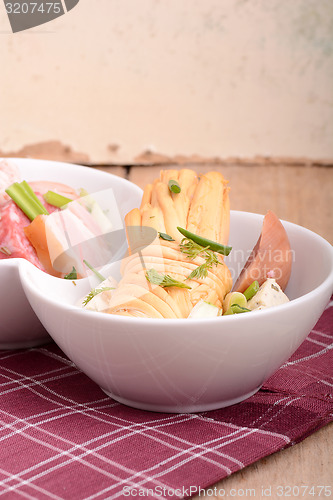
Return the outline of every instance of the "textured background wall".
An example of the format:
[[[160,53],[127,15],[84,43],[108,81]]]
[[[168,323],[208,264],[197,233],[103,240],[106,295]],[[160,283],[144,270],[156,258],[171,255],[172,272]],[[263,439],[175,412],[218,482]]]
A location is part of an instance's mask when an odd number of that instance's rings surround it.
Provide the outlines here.
[[[0,61],[1,65],[0,122],[0,150],[5,152],[17,150],[28,144],[56,139],[88,155],[92,161],[131,161],[147,149],[170,155],[178,154],[227,157],[232,156],[252,157],[258,155],[305,157],[320,159],[333,159],[333,8],[330,0],[82,0],[71,12],[49,23],[29,31],[12,34],[4,7],[0,4]]]

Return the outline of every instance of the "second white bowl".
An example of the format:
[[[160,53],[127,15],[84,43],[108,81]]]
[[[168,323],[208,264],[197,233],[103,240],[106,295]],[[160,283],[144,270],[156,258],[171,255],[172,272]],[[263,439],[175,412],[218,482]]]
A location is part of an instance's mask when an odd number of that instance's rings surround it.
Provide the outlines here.
[[[51,340],[45,329],[36,316],[25,296],[19,276],[19,268],[24,259],[6,259],[0,261],[0,316],[1,320],[0,331],[0,349],[12,349],[36,346]],[[142,195],[142,190],[132,183],[120,177],[101,171],[92,168],[58,162],[28,159],[15,159],[10,159],[17,164],[20,170],[22,179],[29,181],[45,180],[64,183],[76,189],[84,188],[91,193],[111,188],[115,197],[121,217],[125,216],[128,211],[140,204]]]

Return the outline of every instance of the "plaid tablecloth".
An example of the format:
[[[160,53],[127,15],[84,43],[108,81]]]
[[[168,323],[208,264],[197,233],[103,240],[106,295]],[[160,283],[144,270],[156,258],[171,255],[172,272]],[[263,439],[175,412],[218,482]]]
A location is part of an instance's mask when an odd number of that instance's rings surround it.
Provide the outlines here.
[[[269,379],[258,393],[242,403],[223,409],[195,414],[162,414],[136,410],[120,404],[109,398],[91,381],[72,364],[55,344],[27,350],[1,351],[0,356],[0,497],[6,499],[25,498],[42,500],[47,499],[112,499],[143,495],[147,498],[180,498],[208,486],[269,454],[298,442],[332,420],[333,408],[332,338],[333,306],[332,300],[315,328],[293,356]]]

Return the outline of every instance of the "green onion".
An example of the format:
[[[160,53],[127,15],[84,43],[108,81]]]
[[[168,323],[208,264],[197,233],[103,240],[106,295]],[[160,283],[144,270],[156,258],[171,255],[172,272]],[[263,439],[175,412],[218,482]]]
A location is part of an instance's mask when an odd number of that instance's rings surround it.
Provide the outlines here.
[[[171,236],[165,233],[160,232],[158,233],[160,238],[167,241],[175,241]]]
[[[248,301],[257,293],[259,289],[259,285],[258,281],[253,281],[249,286],[243,293]]]
[[[243,293],[237,292],[230,292],[232,293],[228,293],[223,301],[223,306],[225,310],[228,310],[231,306],[236,304],[242,307],[247,307],[247,301]]]
[[[38,215],[44,214],[47,215],[49,214],[45,207],[41,203],[38,199],[33,191],[26,181],[23,181],[20,183],[15,182],[5,190],[6,192],[17,205],[25,214],[32,222]]]
[[[94,272],[94,274],[101,280],[99,281],[104,281],[107,279],[102,275],[92,266],[85,260],[83,260],[84,264],[90,269]]]
[[[44,197],[45,201],[51,205],[55,206],[60,208],[72,201],[74,201],[72,199],[68,198],[57,193],[52,191],[48,191],[43,197]]]
[[[237,314],[241,313],[250,312],[250,309],[237,305],[239,304],[234,304],[229,307],[229,308],[223,315]]]
[[[181,192],[181,188],[179,184],[176,180],[170,180],[168,183],[169,190],[173,193],[175,193],[177,194]]]
[[[65,274],[64,279],[73,280],[77,279],[77,272],[74,266],[73,265],[72,271],[66,275]]]
[[[182,235],[196,243],[205,248],[209,247],[208,248],[213,251],[227,256],[233,248],[229,246],[225,246],[211,240],[204,238],[189,231],[180,227],[177,227],[178,230]]]
[[[37,203],[40,208],[40,209],[43,214],[47,215],[49,214],[47,210],[36,195],[29,184],[24,180],[20,183],[20,184],[27,194]]]

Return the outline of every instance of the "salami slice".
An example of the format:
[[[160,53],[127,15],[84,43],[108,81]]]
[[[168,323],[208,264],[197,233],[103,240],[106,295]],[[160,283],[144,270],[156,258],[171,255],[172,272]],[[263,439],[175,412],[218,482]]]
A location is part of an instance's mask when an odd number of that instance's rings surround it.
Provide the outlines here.
[[[29,225],[31,221],[14,202],[11,200],[4,203],[0,208],[0,259],[15,258],[23,258],[29,261],[39,268],[45,271],[43,266],[38,259],[36,251],[26,236],[23,228]],[[50,213],[58,210],[57,208],[46,203],[40,194],[36,192],[36,194]]]

